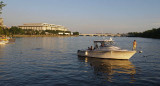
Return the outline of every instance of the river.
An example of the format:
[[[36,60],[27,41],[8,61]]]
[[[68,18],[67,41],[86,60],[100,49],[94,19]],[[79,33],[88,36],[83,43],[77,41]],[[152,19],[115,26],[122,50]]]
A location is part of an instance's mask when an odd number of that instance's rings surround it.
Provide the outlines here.
[[[0,45],[0,86],[104,86],[113,85],[117,86],[143,85],[147,86],[156,85],[160,85],[160,45],[160,40],[158,39],[143,38],[121,37],[113,37],[116,43],[116,45],[124,49],[132,49],[132,44],[133,40],[137,40],[138,50],[143,50],[143,53],[138,53],[134,55],[131,59],[127,60],[112,60],[106,59],[86,58],[78,57],[76,53],[78,49],[86,49],[90,46],[93,45],[93,41],[102,39],[104,37],[23,37],[21,38],[16,38],[16,42],[13,44]],[[104,38],[109,38],[108,36]]]

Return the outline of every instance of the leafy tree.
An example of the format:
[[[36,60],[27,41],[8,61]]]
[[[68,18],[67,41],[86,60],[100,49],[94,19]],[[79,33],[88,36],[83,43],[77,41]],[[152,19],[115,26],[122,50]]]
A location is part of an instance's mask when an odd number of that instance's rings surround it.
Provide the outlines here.
[[[40,33],[37,29],[35,32],[35,35],[39,35]]]
[[[9,30],[10,29],[6,28],[4,29],[3,27],[3,32],[5,36],[9,36],[10,35]]]
[[[65,31],[65,33],[71,33],[71,31]]]
[[[79,32],[73,32],[73,35],[79,35]]]
[[[13,26],[13,27],[10,28],[9,31],[12,35],[24,34],[24,30],[21,29],[21,28]]]
[[[44,35],[45,35],[45,31],[42,31],[41,34]]]
[[[5,2],[1,1],[0,2],[0,14],[2,14],[2,8],[5,6],[7,5],[3,3]]]
[[[0,35],[3,35],[4,33],[3,29],[4,28],[0,27]]]

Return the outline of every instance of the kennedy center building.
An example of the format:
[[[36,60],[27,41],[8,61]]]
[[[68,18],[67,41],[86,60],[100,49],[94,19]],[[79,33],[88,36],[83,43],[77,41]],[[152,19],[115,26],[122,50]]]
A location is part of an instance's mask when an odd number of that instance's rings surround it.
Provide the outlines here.
[[[69,30],[65,27],[61,25],[50,24],[46,23],[28,23],[24,24],[20,26],[17,26],[22,29],[26,29],[39,30],[58,30],[63,31],[67,31]]]

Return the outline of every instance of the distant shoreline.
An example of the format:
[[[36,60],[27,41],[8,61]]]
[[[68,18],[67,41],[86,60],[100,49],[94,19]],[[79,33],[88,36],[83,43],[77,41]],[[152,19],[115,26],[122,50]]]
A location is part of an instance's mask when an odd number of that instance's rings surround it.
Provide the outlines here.
[[[75,37],[79,35],[77,35],[13,35],[13,37]]]

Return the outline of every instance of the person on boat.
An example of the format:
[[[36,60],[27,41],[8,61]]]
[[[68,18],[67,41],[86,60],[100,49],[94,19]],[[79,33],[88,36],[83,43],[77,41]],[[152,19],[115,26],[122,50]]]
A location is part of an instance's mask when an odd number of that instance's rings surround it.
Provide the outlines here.
[[[133,49],[131,50],[136,50],[136,46],[137,46],[136,40],[134,40],[133,45]]]
[[[88,50],[90,50],[90,47],[88,47]]]
[[[90,50],[93,50],[93,47],[91,45]]]
[[[99,48],[98,47],[98,44],[96,42],[95,49]]]
[[[101,47],[104,47],[104,43],[101,43]]]
[[[88,50],[93,50],[93,49],[92,45],[91,47],[88,47]]]

